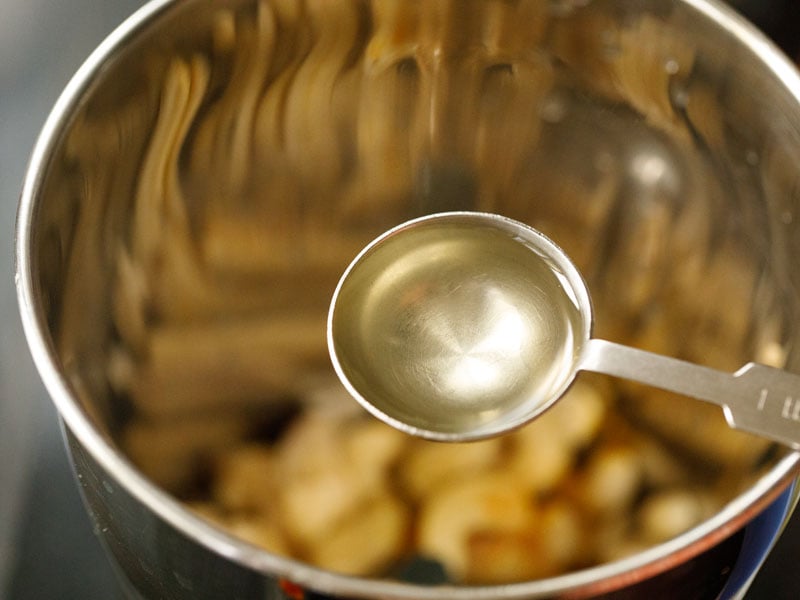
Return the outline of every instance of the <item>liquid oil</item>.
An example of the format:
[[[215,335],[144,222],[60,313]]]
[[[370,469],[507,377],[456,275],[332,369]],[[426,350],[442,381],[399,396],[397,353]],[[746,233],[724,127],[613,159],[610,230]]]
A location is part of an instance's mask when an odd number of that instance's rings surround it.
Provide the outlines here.
[[[498,419],[519,418],[560,392],[570,377],[583,318],[566,286],[563,274],[545,257],[510,232],[467,222],[434,222],[391,236],[364,257],[364,261],[339,292],[336,338],[340,356],[350,357],[340,365],[355,388],[367,401],[387,415],[421,429],[448,432],[490,428]]]

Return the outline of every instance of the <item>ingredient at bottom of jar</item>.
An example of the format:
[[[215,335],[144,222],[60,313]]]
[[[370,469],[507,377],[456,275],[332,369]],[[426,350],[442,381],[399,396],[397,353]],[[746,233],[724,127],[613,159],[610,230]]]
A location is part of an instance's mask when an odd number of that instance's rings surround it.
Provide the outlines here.
[[[192,510],[242,539],[267,550],[337,572],[366,577],[390,577],[417,557],[439,562],[453,583],[496,584],[545,577],[620,558],[674,537],[712,515],[725,503],[728,492],[717,488],[707,472],[697,472],[654,438],[637,431],[611,410],[616,392],[608,381],[582,376],[562,401],[538,421],[504,437],[466,444],[444,444],[411,438],[362,413],[335,381],[321,385],[310,406],[293,421],[274,443],[247,441],[212,452],[209,485],[186,501]]]

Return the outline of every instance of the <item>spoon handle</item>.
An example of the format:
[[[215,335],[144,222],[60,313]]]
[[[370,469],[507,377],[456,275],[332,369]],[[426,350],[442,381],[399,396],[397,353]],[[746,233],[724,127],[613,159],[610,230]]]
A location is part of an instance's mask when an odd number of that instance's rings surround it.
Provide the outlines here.
[[[727,422],[731,427],[756,434],[796,449],[800,449],[800,376],[778,369],[750,362],[733,374],[600,339],[589,339],[582,353],[576,369],[601,373],[634,381],[722,406]],[[670,419],[666,413],[663,418]]]

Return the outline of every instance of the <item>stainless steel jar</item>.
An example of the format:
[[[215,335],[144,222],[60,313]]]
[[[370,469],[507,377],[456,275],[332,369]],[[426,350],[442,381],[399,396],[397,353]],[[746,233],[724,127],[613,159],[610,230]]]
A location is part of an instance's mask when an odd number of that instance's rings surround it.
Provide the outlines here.
[[[324,314],[326,294],[348,259],[375,234],[412,216],[448,209],[487,209],[534,224],[560,240],[584,270],[614,334],[631,326],[613,314],[640,314],[669,302],[658,282],[679,279],[719,248],[731,248],[747,270],[745,335],[739,347],[716,344],[720,356],[692,356],[713,363],[767,354],[794,371],[800,367],[794,345],[800,334],[797,303],[800,193],[800,79],[791,64],[760,34],[722,5],[711,1],[573,1],[437,0],[425,3],[353,0],[341,3],[234,0],[219,2],[155,0],[131,17],[89,58],[59,99],[35,148],[21,199],[17,233],[17,282],[24,325],[35,361],[64,421],[67,441],[89,512],[130,596],[161,598],[328,596],[402,598],[508,598],[658,595],[666,597],[729,597],[742,591],[790,513],[798,455],[781,453],[718,513],[679,537],[626,559],[557,577],[502,586],[433,586],[346,577],[273,555],[241,542],[197,517],[137,469],[119,446],[121,431],[134,410],[160,411],[157,382],[131,401],[116,388],[128,365],[117,353],[120,339],[133,347],[153,319],[189,320],[198,314],[221,316],[231,302],[244,311],[304,306],[311,318]],[[298,375],[291,343],[265,383],[277,386]],[[708,297],[714,308],[692,334],[715,329],[715,318],[733,299],[719,294]],[[210,381],[207,402],[226,384]],[[233,222],[236,235],[214,237]],[[152,276],[162,287],[147,288]]]

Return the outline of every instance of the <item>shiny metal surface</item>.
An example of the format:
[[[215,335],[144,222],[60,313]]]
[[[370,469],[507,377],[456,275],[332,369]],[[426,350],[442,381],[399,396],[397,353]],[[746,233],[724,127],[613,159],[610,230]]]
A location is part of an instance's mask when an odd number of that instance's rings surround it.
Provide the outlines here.
[[[800,377],[784,370],[750,362],[732,374],[608,341],[594,338],[587,343],[577,368],[627,379],[722,406],[727,422],[731,427],[758,435],[796,450],[800,447],[800,431],[794,395],[800,387]]]
[[[280,136],[262,122],[279,173],[292,173],[285,190],[301,182],[302,211],[273,200],[225,207],[253,220],[261,214],[280,214],[267,258],[320,259],[313,243],[325,235],[325,268],[338,273],[359,246],[402,219],[440,209],[435,200],[445,198],[449,208],[491,210],[534,224],[558,240],[560,231],[578,232],[569,251],[587,274],[593,295],[626,307],[659,305],[658,288],[628,289],[618,284],[637,275],[663,282],[721,248],[733,246],[757,275],[751,315],[754,331],[780,343],[790,369],[797,370],[795,288],[800,277],[793,259],[800,244],[793,225],[800,203],[795,182],[800,146],[800,82],[794,69],[768,42],[718,3],[594,2],[585,5],[530,3],[526,15],[505,12],[506,3],[476,2],[456,13],[448,2],[425,3],[431,13],[405,46],[382,46],[380,32],[373,32],[374,46],[347,47],[334,72],[359,63],[360,75],[335,88],[341,112],[287,114]],[[788,453],[713,519],[672,542],[626,560],[558,578],[498,588],[431,588],[337,576],[255,550],[197,519],[135,470],[114,441],[124,412],[111,399],[104,372],[113,331],[109,285],[117,267],[112,259],[120,244],[150,252],[149,240],[132,235],[133,182],[154,121],[171,107],[158,103],[168,56],[176,52],[190,65],[190,86],[203,81],[202,57],[215,67],[213,85],[224,87],[237,71],[210,54],[215,10],[224,5],[252,16],[251,3],[159,2],[149,4],[99,48],[66,90],[48,122],[33,155],[20,206],[17,248],[18,291],[24,326],[40,373],[67,425],[95,518],[108,529],[109,547],[137,592],[203,598],[205,588],[224,595],[277,593],[280,577],[332,595],[397,597],[540,597],[609,591],[679,567],[718,544],[774,500],[794,476],[798,456]],[[214,154],[181,152],[181,178],[154,159],[151,182],[197,191],[197,207],[213,207],[245,189],[249,163],[231,158],[243,146],[221,142]],[[209,586],[187,585],[197,573],[229,572],[242,574]],[[196,147],[214,137],[198,125],[188,137]],[[218,94],[208,93],[193,110],[207,116]],[[311,45],[320,55],[334,55],[320,34]],[[501,25],[487,33],[481,28],[489,16]],[[314,91],[330,92],[329,79],[320,78]],[[342,243],[342,256],[331,257],[331,240]],[[200,176],[219,183],[208,189],[199,185]],[[369,62],[351,62],[368,48]],[[310,272],[298,271],[297,280],[307,284]],[[283,22],[278,32],[298,33]],[[490,36],[504,28],[517,35]],[[355,29],[366,37],[366,19]],[[122,551],[142,547],[138,557]],[[126,501],[113,499],[117,487]]]
[[[335,369],[355,398],[376,415],[404,431],[424,437],[449,441],[464,441],[496,435],[516,427],[545,410],[564,392],[574,378],[576,360],[589,335],[591,319],[590,303],[582,279],[564,254],[549,240],[521,224],[492,214],[440,213],[403,224],[370,243],[348,267],[333,295],[328,324],[328,342]]]
[[[87,0],[65,3],[48,0],[8,0],[3,3],[0,25],[0,89],[0,243],[0,318],[3,324],[0,336],[0,454],[9,458],[0,465],[0,597],[11,599],[30,598],[114,598],[115,582],[80,500],[59,429],[57,413],[35,369],[26,346],[14,284],[14,223],[18,200],[31,149],[47,115],[60,92],[89,53],[120,22],[142,3],[131,0],[113,0],[99,4]]]

